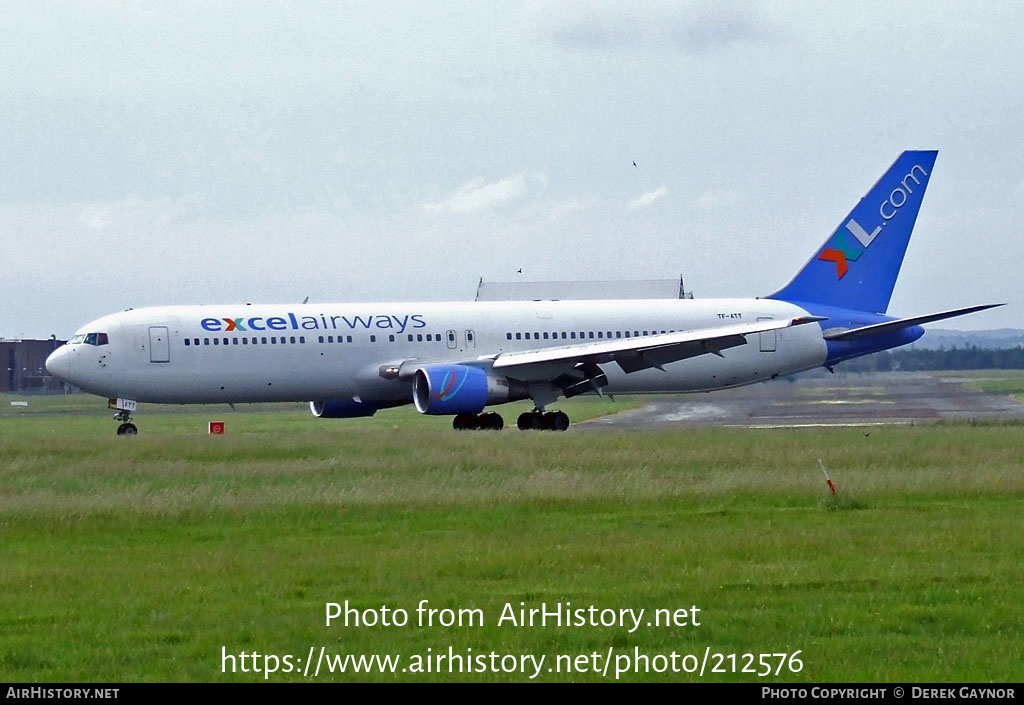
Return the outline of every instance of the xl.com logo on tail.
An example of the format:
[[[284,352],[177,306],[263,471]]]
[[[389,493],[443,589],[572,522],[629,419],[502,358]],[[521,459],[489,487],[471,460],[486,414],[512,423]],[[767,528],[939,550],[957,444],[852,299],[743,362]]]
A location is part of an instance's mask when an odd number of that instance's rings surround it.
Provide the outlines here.
[[[845,225],[837,231],[833,239],[819,255],[817,260],[834,262],[838,279],[842,279],[848,271],[848,262],[856,262],[881,232],[883,226],[895,217],[899,211],[908,201],[910,196],[929,175],[921,165],[914,165],[878,208],[882,222],[869,233],[855,218],[851,217]]]

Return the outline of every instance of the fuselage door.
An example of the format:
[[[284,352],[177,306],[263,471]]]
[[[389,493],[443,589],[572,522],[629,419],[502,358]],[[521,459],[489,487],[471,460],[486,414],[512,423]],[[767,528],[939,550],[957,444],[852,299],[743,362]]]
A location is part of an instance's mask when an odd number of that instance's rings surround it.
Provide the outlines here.
[[[454,330],[448,330],[446,333],[447,348],[451,349],[455,349],[457,346],[456,334]]]
[[[164,326],[149,326],[150,350],[150,358],[152,363],[165,363],[169,362],[169,341],[168,328]]]
[[[465,332],[466,348],[472,348],[476,347],[475,334],[473,330],[466,330]]]
[[[769,331],[764,331],[759,333],[760,343],[760,352],[775,352],[777,348],[776,330],[771,330]],[[758,317],[758,322],[773,320],[771,317]]]

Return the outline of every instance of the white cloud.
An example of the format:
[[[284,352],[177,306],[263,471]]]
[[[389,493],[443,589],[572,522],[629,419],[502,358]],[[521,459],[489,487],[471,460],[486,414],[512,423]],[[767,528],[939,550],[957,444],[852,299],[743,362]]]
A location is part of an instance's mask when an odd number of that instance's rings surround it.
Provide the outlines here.
[[[726,4],[704,0],[682,7],[661,7],[642,5],[625,11],[617,5],[587,5],[569,9],[569,18],[555,22],[550,36],[556,45],[572,51],[615,51],[640,48],[665,48],[691,55],[703,54],[737,45],[764,43],[773,39],[778,32],[753,2],[741,1]]]
[[[650,205],[667,195],[668,191],[667,187],[662,186],[653,191],[645,193],[630,201],[627,205],[629,210],[636,210]]]
[[[583,204],[579,199],[572,199],[556,203],[551,206],[548,213],[549,217],[549,221],[553,222],[561,219],[565,217],[569,214],[584,207]]]
[[[737,195],[734,191],[728,190],[707,191],[694,201],[694,205],[703,209],[708,209],[735,204],[738,199]]]
[[[520,199],[527,194],[531,180],[543,187],[547,184],[546,176],[542,173],[522,172],[488,184],[483,178],[475,179],[463,185],[452,195],[446,199],[436,203],[426,203],[423,207],[429,212],[437,214],[474,212],[503,206]]]

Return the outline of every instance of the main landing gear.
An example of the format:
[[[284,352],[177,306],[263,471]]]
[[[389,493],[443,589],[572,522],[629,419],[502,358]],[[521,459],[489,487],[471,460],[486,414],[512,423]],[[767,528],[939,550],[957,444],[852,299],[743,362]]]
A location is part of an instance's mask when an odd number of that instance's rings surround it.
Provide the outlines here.
[[[467,413],[456,415],[453,420],[453,428],[456,430],[488,430],[499,431],[503,429],[504,425],[503,419],[498,413],[492,412],[476,414]]]
[[[563,431],[567,430],[570,424],[569,418],[565,413],[560,411],[552,412],[543,412],[539,410],[524,413],[519,416],[517,422],[517,427],[521,430],[542,430]]]
[[[521,414],[518,418],[517,424],[518,430],[532,430],[563,431],[567,430],[570,424],[569,417],[563,412],[543,412],[539,410],[535,410]],[[453,428],[460,431],[467,430],[486,430],[501,431],[504,426],[503,418],[497,413],[488,411],[488,413],[472,414],[468,413],[456,415],[453,420]]]

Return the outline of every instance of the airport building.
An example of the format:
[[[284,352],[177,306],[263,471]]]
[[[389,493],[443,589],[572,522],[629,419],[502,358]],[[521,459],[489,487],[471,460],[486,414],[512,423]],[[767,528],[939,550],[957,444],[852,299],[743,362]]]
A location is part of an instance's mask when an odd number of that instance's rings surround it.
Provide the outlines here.
[[[68,391],[62,382],[48,374],[45,368],[45,362],[50,353],[65,342],[54,337],[47,340],[13,340],[0,338],[0,362],[3,373],[0,377],[0,393],[17,394],[33,394],[60,393]]]

